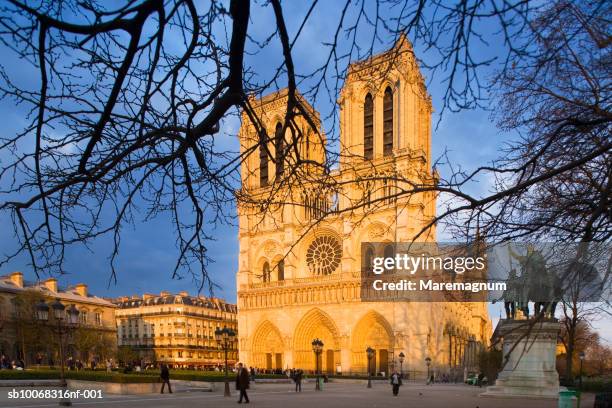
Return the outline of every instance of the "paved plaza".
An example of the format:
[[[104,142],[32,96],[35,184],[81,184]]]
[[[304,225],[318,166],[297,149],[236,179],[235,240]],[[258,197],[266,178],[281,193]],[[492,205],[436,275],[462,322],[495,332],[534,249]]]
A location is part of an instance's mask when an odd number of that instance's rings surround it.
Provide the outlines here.
[[[364,383],[334,383],[324,384],[324,390],[320,392],[314,391],[314,383],[305,383],[301,394],[292,391],[292,384],[257,384],[248,392],[252,402],[247,406],[266,407],[316,408],[363,407],[418,407],[447,408],[557,408],[557,402],[531,399],[496,399],[479,397],[478,394],[484,390],[476,387],[463,385],[440,385],[428,386],[417,384],[406,384],[402,386],[398,397],[392,396],[390,385],[379,383],[374,385],[372,389],[367,389]],[[178,391],[173,394],[154,394],[126,396],[108,395],[98,400],[73,400],[73,405],[79,407],[129,407],[133,408],[150,407],[174,407],[178,408],[197,407],[236,407],[238,394],[233,388],[231,398],[223,397],[223,387],[221,383],[214,392],[205,392],[194,389]],[[47,400],[8,400],[8,393],[11,388],[0,387],[0,407],[18,407],[22,408],[33,407],[58,407],[57,401]],[[582,407],[592,407],[594,396],[588,393],[583,399]]]

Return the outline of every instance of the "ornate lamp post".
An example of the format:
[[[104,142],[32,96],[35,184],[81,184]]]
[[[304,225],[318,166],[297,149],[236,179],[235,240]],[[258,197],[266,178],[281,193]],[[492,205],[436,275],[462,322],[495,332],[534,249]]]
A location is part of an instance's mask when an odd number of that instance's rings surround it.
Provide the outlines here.
[[[427,381],[429,381],[430,375],[430,369],[431,361],[432,361],[430,357],[426,357],[425,360],[425,361],[427,368]]]
[[[582,390],[582,386],[583,370],[583,362],[585,358],[585,354],[583,350],[579,353],[580,365],[580,370],[579,385],[579,389]]]
[[[324,343],[320,339],[316,338],[312,342],[313,351],[315,355],[315,365],[316,383],[315,390],[317,391],[321,391],[320,383],[319,370],[319,365],[320,355],[322,354]]]
[[[403,364],[405,357],[404,353],[402,352],[401,351],[399,355],[400,369],[400,374],[403,378]]]
[[[371,377],[371,361],[374,356],[375,352],[371,347],[367,347],[366,351],[368,362],[368,379],[367,388],[372,388]]]
[[[220,348],[224,351],[225,363],[225,383],[224,396],[229,398],[230,394],[230,389],[228,375],[228,352],[235,338],[236,334],[233,330],[224,327],[223,329],[217,328],[215,331],[215,338]]]
[[[63,335],[67,333],[69,329],[74,328],[78,323],[79,312],[73,304],[67,308],[57,299],[52,303],[50,308],[42,299],[36,306],[36,311],[37,319],[42,323],[48,322],[49,318],[49,310],[52,309],[54,318],[57,324],[56,331],[59,338],[60,356],[60,384],[62,388],[62,397],[59,403],[60,406],[72,406],[71,402],[67,397],[67,383],[65,378],[64,347],[63,343],[64,339]]]

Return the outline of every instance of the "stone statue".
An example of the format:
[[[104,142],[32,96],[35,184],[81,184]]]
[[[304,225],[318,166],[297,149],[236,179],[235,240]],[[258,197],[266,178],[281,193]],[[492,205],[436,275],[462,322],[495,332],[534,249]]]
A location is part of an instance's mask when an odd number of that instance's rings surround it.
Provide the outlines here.
[[[509,276],[506,282],[506,289],[502,295],[499,299],[493,301],[494,304],[499,300],[504,299],[504,306],[506,314],[506,318],[512,320],[516,319],[516,309],[519,292],[518,280],[515,269],[511,269]]]
[[[518,285],[518,307],[524,313],[525,317],[529,318],[529,301],[534,301],[534,317],[543,310],[546,300],[548,294],[549,280],[546,268],[546,262],[540,251],[537,251],[533,245],[528,244],[526,255],[521,255],[513,251],[509,245],[508,249],[510,256],[518,261],[521,267],[521,276]]]

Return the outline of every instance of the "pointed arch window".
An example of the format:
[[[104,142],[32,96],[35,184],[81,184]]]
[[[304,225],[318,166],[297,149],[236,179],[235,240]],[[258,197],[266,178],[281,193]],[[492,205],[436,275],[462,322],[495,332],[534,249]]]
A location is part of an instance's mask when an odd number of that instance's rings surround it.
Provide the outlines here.
[[[393,149],[393,119],[394,115],[393,98],[393,93],[390,87],[387,87],[385,90],[383,100],[383,156],[391,156]]]
[[[384,258],[395,258],[395,249],[393,244],[387,244],[384,248]],[[387,269],[387,272],[392,272],[392,270]]]
[[[368,93],[365,98],[364,105],[364,155],[365,159],[371,160],[373,157],[373,149],[374,135],[373,131],[374,111],[374,106],[372,97],[370,93]]]
[[[270,282],[270,267],[268,262],[265,262],[262,269],[262,278],[263,282]]]
[[[267,186],[269,181],[268,176],[268,156],[266,146],[267,140],[267,136],[263,135],[260,140],[259,155],[260,187],[264,187]]]
[[[368,246],[365,253],[364,260],[363,271],[367,274],[372,274],[373,272],[374,249],[370,246]]]
[[[282,132],[283,127],[280,122],[276,124],[275,131],[275,143],[276,159],[275,157],[276,163],[276,177],[281,176],[284,170],[284,152],[285,148],[284,143],[284,138]]]
[[[283,281],[284,279],[284,260],[280,260],[277,266],[278,272],[278,281]]]

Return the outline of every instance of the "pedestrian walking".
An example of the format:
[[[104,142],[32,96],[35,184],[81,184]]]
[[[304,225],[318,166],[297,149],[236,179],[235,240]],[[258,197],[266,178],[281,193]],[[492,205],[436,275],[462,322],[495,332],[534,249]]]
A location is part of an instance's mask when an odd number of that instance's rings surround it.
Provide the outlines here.
[[[484,373],[480,372],[477,377],[477,384],[480,388],[482,387],[482,383],[484,378]]]
[[[392,391],[394,396],[398,396],[400,386],[402,385],[402,379],[400,374],[399,374],[396,369],[393,374],[391,376],[390,382],[392,386]]]
[[[303,371],[301,369],[297,369],[294,373],[295,389],[296,392],[301,392],[301,387],[303,375]]]
[[[172,393],[172,391],[170,383],[170,378],[169,369],[167,365],[166,364],[162,364],[161,369],[160,376],[162,380],[161,394],[163,394],[165,385],[167,384],[168,386],[169,393]]]
[[[249,381],[250,381],[248,369],[244,368],[242,363],[238,363],[238,369],[236,379],[236,389],[240,391],[238,403],[242,403],[243,396],[246,404],[250,402],[246,391],[249,387]]]

